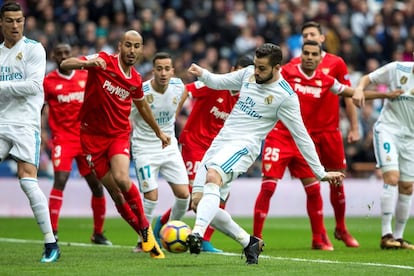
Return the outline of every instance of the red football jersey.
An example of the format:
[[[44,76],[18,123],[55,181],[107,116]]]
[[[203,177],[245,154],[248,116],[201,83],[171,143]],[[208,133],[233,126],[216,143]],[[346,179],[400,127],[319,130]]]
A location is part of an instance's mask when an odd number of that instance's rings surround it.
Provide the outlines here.
[[[84,99],[84,94],[87,75],[87,71],[83,70],[75,70],[68,76],[61,74],[57,69],[45,76],[43,86],[44,86],[45,100],[49,107],[49,113],[48,122],[52,133],[53,139],[64,140],[79,140],[80,127],[79,112]]]
[[[213,140],[219,132],[228,116],[238,99],[238,94],[234,95],[228,90],[215,90],[205,86],[200,80],[186,85],[187,90],[195,101],[190,114],[179,138],[179,142],[182,144],[195,144],[204,147],[206,150],[210,146]]]
[[[313,131],[318,131],[319,128],[322,131],[327,131],[339,129],[339,122],[340,100],[337,96],[332,93],[328,93],[324,99],[323,103],[323,107],[317,109],[318,114],[314,120],[314,125],[319,124],[321,126]],[[351,86],[348,70],[344,60],[340,57],[323,51],[322,59],[317,69],[323,73],[332,77],[337,80],[342,84],[349,86]],[[301,64],[301,57],[297,57],[288,62],[294,64]]]
[[[309,133],[317,132],[332,131],[338,130],[339,124],[339,106],[335,105],[339,102],[337,94],[340,93],[344,90],[345,86],[341,84],[332,77],[323,73],[321,70],[317,69],[311,77],[307,76],[300,68],[300,64],[287,63],[289,64],[282,66],[281,74],[291,86],[298,96],[300,103],[301,114],[305,125]],[[278,125],[278,128],[284,128]]]
[[[105,71],[99,67],[88,67],[88,79],[86,83],[84,103],[81,108],[80,112],[81,130],[91,134],[115,137],[119,134],[124,134],[131,131],[129,116],[131,111],[132,99],[143,99],[142,84],[142,79],[140,74],[132,66],[130,76],[126,76],[120,67],[117,54],[110,54],[102,52],[92,56],[82,57],[85,59],[93,58],[98,56],[107,62]]]

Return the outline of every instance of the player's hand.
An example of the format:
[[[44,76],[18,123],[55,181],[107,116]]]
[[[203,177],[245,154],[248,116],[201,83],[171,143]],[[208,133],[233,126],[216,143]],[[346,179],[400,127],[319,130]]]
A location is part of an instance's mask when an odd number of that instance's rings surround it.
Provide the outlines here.
[[[161,139],[162,144],[162,148],[164,148],[171,144],[171,137],[163,132],[161,132],[159,136],[160,141]]]
[[[107,66],[106,62],[101,58],[99,57],[97,58],[96,58],[88,60],[88,63],[87,67],[99,67],[104,70],[105,70]]]
[[[192,63],[188,70],[188,72],[197,77],[200,77],[202,74],[203,68],[198,65],[194,63]]]
[[[331,184],[337,185],[341,185],[344,177],[345,177],[345,174],[341,172],[337,171],[329,171],[325,177],[320,180],[323,181],[327,181]]]
[[[393,91],[392,91],[386,94],[388,100],[389,99],[394,99],[398,97],[399,96],[404,93],[404,91],[400,89],[398,89]]]
[[[360,140],[360,134],[358,129],[354,130],[350,129],[352,130],[349,130],[347,137],[347,143],[350,143],[351,144],[356,142]]]
[[[358,88],[357,87],[354,91],[354,95],[352,96],[352,100],[354,104],[358,107],[364,107],[365,103],[365,95],[363,90]]]

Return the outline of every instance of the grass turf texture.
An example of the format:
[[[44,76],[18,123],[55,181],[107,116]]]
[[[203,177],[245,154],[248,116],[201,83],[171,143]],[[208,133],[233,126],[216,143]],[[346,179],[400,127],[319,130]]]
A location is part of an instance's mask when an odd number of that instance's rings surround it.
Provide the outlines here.
[[[245,266],[240,245],[217,231],[214,235],[212,241],[215,246],[225,251],[225,254],[212,254],[202,253],[198,256],[187,253],[175,254],[166,252],[166,259],[158,260],[151,259],[148,254],[130,252],[137,240],[137,236],[121,218],[107,218],[105,225],[105,235],[114,243],[112,247],[92,245],[89,240],[92,229],[92,218],[61,218],[60,223],[59,242],[62,255],[57,263],[43,264],[39,262],[43,246],[38,227],[33,218],[0,218],[0,275],[151,275],[203,275],[217,273],[224,275],[389,275],[414,275],[414,251],[400,250],[383,250],[379,249],[380,231],[380,219],[375,217],[359,218],[352,217],[347,220],[349,229],[360,243],[360,248],[348,248],[341,242],[334,239],[333,234],[334,222],[332,218],[326,218],[325,223],[335,250],[331,252],[311,250],[311,235],[307,218],[270,218],[266,221],[264,234],[265,246],[258,265]],[[252,218],[235,218],[250,233],[252,226]],[[406,239],[413,240],[414,226],[409,222],[406,229]],[[192,227],[194,218],[183,220]]]

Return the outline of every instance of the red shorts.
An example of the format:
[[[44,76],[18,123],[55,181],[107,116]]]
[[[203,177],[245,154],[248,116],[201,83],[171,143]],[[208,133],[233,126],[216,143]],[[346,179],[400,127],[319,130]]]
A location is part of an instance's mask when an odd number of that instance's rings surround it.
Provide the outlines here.
[[[314,174],[298,149],[293,139],[290,135],[285,135],[281,133],[280,135],[272,135],[274,138],[267,138],[265,141],[262,153],[262,172],[263,176],[280,179],[282,178],[287,167],[293,177],[304,178],[314,177]]]
[[[117,154],[122,154],[126,155],[130,158],[130,148],[129,133],[123,136],[111,137],[104,136],[98,135],[92,135],[81,131],[81,143],[83,151],[90,166],[95,173],[98,179],[102,179],[109,170],[110,168],[110,161],[113,156]]]
[[[91,169],[90,169],[85,157],[82,153],[81,145],[79,140],[58,141],[53,139],[52,157],[52,161],[55,173],[57,171],[71,172],[72,168],[72,163],[74,158],[77,163],[78,168],[80,175],[85,176],[91,173]]]
[[[182,145],[181,149],[181,153],[185,164],[186,165],[188,177],[190,181],[194,179],[199,165],[206,151],[205,149],[198,147],[190,146],[186,145]]]
[[[275,135],[270,139],[266,139],[263,149],[262,158],[262,172],[264,176],[280,179],[283,177],[286,167],[288,168],[292,176],[298,178],[304,178],[315,177],[311,169],[300,152],[291,136],[280,133],[279,135]],[[311,137],[315,144],[316,149],[322,164],[327,170],[340,170],[346,168],[346,162],[341,132],[337,132],[328,132],[312,134]]]
[[[325,132],[311,133],[310,135],[315,145],[321,162],[324,167],[328,170],[343,170],[347,167],[344,148],[342,136],[341,132],[339,131]]]

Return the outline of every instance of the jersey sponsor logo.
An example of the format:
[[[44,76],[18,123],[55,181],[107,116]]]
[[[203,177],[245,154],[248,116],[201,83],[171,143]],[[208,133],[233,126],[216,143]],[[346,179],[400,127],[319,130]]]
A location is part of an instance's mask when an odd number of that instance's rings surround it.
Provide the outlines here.
[[[218,107],[214,106],[213,106],[210,111],[211,114],[213,114],[215,118],[220,119],[224,121],[226,120],[229,115],[229,113],[222,111],[220,111]]]
[[[83,102],[84,98],[84,92],[74,92],[65,95],[63,94],[59,94],[57,97],[58,102],[61,103],[68,103],[74,101]]]
[[[0,64],[0,81],[6,81],[19,80],[23,79],[23,74],[20,72],[13,72],[11,67],[9,66],[1,66]]]
[[[296,83],[295,82],[293,89],[294,87],[295,92],[299,92],[303,94],[309,94],[314,96],[314,98],[320,98],[321,96],[322,88],[318,87],[307,86]]]
[[[246,114],[254,118],[262,118],[262,116],[253,109],[256,103],[255,103],[253,98],[249,97],[244,98],[246,99],[239,99],[236,104],[237,107]]]
[[[109,80],[105,80],[104,85],[103,83],[103,88],[111,94],[113,94],[117,96],[122,100],[124,100],[130,96],[130,92],[123,88],[119,86],[114,86]]]

